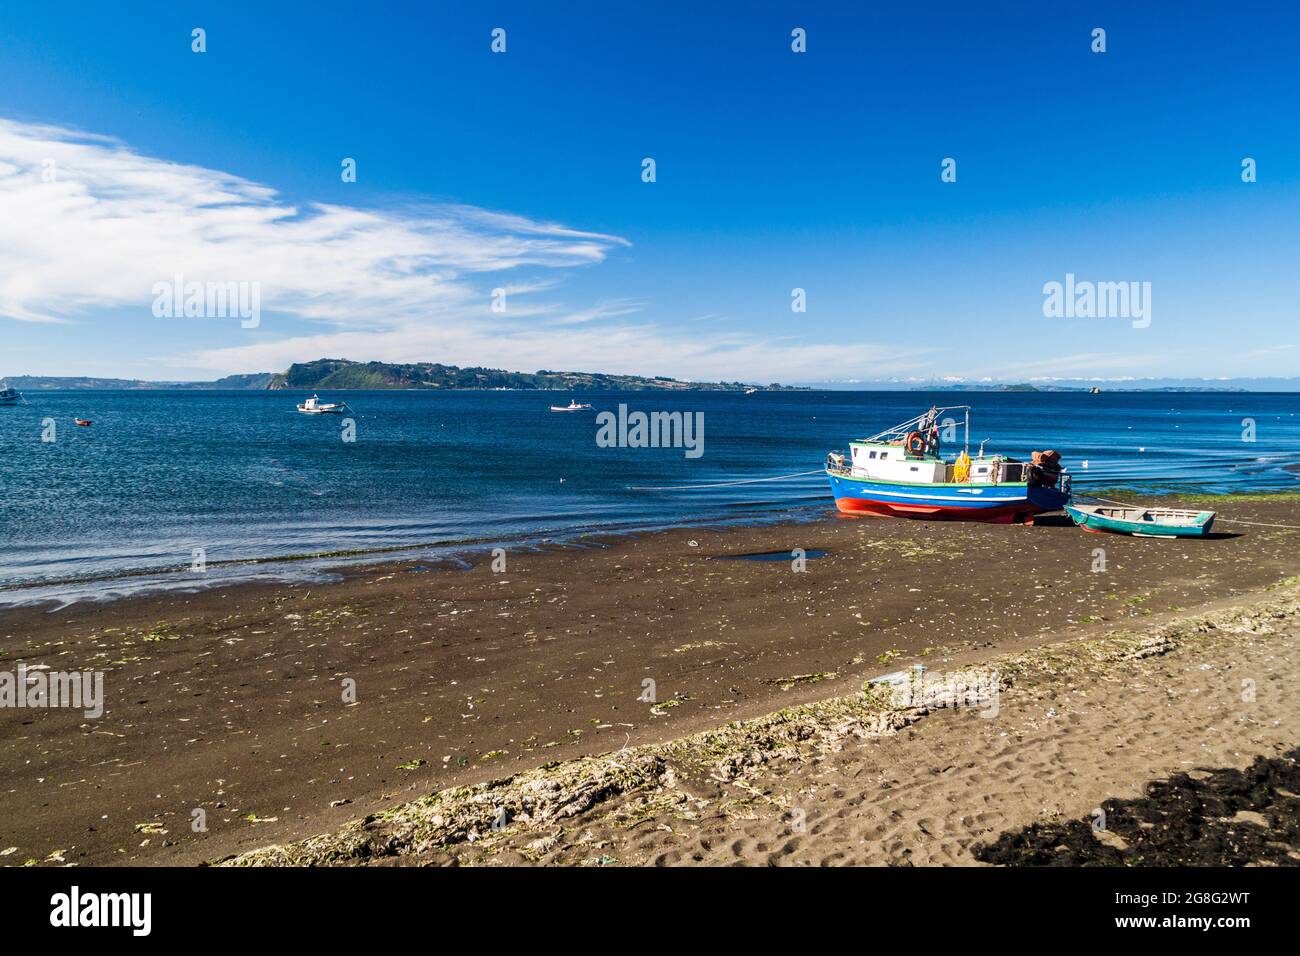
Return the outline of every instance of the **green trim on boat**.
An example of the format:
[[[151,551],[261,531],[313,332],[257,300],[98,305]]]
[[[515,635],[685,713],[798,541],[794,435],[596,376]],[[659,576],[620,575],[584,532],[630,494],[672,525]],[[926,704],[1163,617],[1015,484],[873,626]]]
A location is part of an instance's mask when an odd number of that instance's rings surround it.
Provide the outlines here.
[[[1028,488],[1028,482],[981,483],[963,482],[908,482],[858,476],[846,474],[839,474],[829,469],[825,469],[825,473],[844,480],[876,484],[896,485],[905,487],[948,486],[954,486],[997,489],[1002,488]]]

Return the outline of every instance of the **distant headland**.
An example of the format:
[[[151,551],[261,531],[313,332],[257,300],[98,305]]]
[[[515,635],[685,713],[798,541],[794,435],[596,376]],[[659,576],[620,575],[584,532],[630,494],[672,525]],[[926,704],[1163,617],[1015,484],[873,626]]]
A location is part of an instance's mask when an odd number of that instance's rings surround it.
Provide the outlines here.
[[[63,389],[223,389],[269,390],[286,389],[311,390],[408,389],[448,390],[491,389],[568,391],[744,391],[751,388],[766,391],[804,390],[775,383],[766,385],[738,382],[689,382],[662,376],[650,377],[601,373],[540,370],[531,374],[481,367],[460,367],[438,363],[407,363],[361,362],[329,358],[293,364],[285,372],[230,375],[213,381],[191,382],[82,377],[10,376],[7,382],[19,390]]]
[[[406,363],[365,362],[324,358],[291,365],[286,371],[229,375],[212,381],[182,381],[63,376],[11,375],[0,379],[18,390],[205,390],[228,389],[255,390],[361,390],[368,389],[585,391],[795,391],[1044,392],[1300,392],[1300,377],[1198,378],[1038,379],[1028,382],[935,378],[818,381],[789,385],[733,381],[705,382],[685,381],[669,377],[545,370],[529,373],[482,367],[461,367],[430,362]]]

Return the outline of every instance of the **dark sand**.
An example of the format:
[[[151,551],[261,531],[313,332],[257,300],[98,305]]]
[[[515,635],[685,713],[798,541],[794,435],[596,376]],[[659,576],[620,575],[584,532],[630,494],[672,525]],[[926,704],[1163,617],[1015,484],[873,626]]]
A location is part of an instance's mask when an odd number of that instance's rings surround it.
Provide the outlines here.
[[[194,595],[145,597],[110,604],[0,611],[0,670],[26,664],[105,671],[107,711],[98,721],[67,711],[0,710],[0,853],[0,863],[194,863],[311,835],[438,789],[506,776],[556,761],[664,740],[859,688],[864,677],[919,662],[955,664],[1145,622],[1258,590],[1300,570],[1296,530],[1224,523],[1213,541],[1181,541],[1090,535],[1057,518],[1030,527],[832,518],[814,523],[708,531],[683,530],[618,541],[599,549],[509,553],[507,573],[493,573],[487,555],[469,571],[414,572],[410,563],[364,569],[331,586],[237,586]],[[1219,501],[1222,517],[1300,527],[1300,499]],[[796,549],[828,551],[798,574],[790,561],[727,560],[737,555]],[[190,831],[194,809],[206,811],[207,833]],[[646,678],[655,681],[657,704],[639,701]],[[343,702],[343,679],[356,680],[356,704]],[[1105,548],[1106,571],[1094,571],[1096,548]]]

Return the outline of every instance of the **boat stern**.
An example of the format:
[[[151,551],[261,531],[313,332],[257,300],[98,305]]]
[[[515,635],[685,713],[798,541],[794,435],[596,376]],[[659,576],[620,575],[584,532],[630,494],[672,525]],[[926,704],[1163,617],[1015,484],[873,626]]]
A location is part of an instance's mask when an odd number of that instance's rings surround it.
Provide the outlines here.
[[[1071,499],[1071,494],[1068,480],[1062,475],[1062,481],[1055,486],[1047,487],[1043,486],[1037,487],[1031,486],[1027,488],[1027,497],[1030,502],[1035,505],[1040,513],[1063,510]]]

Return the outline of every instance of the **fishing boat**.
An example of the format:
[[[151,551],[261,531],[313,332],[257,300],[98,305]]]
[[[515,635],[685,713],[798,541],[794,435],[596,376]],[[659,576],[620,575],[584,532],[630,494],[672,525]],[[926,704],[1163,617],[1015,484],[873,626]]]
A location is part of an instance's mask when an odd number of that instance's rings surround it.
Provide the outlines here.
[[[74,418],[74,425],[82,427],[88,427],[93,425],[93,421],[85,419],[78,418]]]
[[[309,399],[297,405],[298,411],[305,414],[340,414],[349,407],[344,403],[324,403],[320,402],[317,395],[313,394]]]
[[[569,405],[565,406],[550,405],[550,411],[555,412],[573,412],[591,410],[592,404],[581,404],[571,399]]]
[[[1033,452],[1028,462],[999,454],[986,454],[983,442],[974,456],[969,453],[970,405],[945,408],[932,407],[929,411],[871,437],[850,443],[850,453],[830,452],[825,469],[838,510],[845,513],[930,519],[1032,524],[1035,515],[1061,509],[1070,499],[1070,478],[1055,451]],[[943,454],[940,417],[952,411],[965,411],[965,447],[950,460]],[[955,421],[944,427],[955,431]]]
[[[0,386],[0,406],[18,405],[21,400],[21,394],[15,389],[4,384]]]
[[[1094,533],[1112,533],[1151,537],[1203,537],[1209,533],[1216,515],[1215,511],[1197,511],[1162,508],[1092,505],[1068,505],[1064,508],[1079,527]]]

